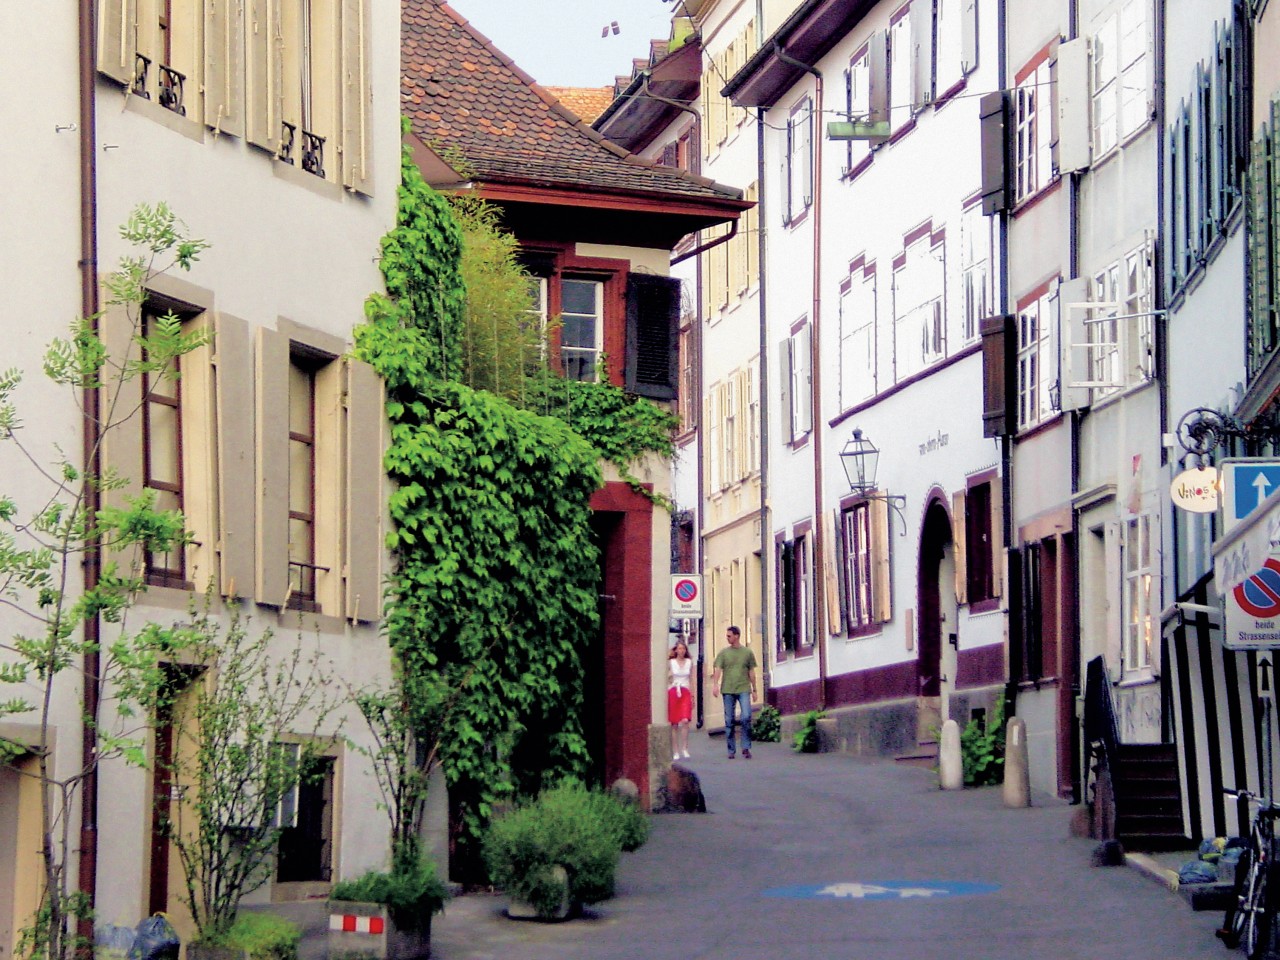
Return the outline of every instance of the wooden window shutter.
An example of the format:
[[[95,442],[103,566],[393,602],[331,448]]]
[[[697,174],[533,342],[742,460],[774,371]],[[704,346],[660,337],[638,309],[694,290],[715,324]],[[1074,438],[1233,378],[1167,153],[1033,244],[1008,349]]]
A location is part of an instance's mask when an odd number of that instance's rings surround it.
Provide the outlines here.
[[[979,103],[980,137],[981,189],[984,215],[992,215],[1008,208],[1008,140],[1007,136],[1008,120],[1008,98],[1002,90],[982,95]]]
[[[966,75],[976,68],[979,54],[978,37],[977,0],[961,0],[961,70]]]
[[[368,0],[342,0],[341,44],[342,132],[341,157],[343,186],[366,195],[371,195],[373,190],[372,91],[370,77],[370,46],[368,32]]]
[[[812,327],[806,322],[793,339],[794,349],[793,362],[798,370],[797,385],[800,395],[794,399],[797,414],[795,427],[797,434],[806,434],[812,431],[813,420],[812,389],[812,348],[811,341]]]
[[[245,321],[219,314],[215,322],[215,409],[219,427],[216,439],[220,558],[220,590],[223,596],[253,596],[256,577],[255,556],[256,541],[255,452],[252,426],[255,417],[253,347],[249,326]]]
[[[778,350],[779,362],[779,379],[780,403],[779,408],[785,442],[792,442],[796,436],[796,418],[791,394],[792,368],[792,342],[789,337],[779,342]]]
[[[952,528],[956,602],[962,604],[968,603],[967,590],[968,583],[967,574],[967,533],[966,510],[966,491],[956,491],[952,498]]]
[[[349,358],[346,362],[346,424],[347,484],[345,513],[347,556],[343,559],[346,573],[344,605],[347,617],[353,621],[372,621],[379,618],[381,607],[381,586],[380,563],[382,555],[383,469],[384,403],[383,382],[368,364]]]
[[[1250,323],[1249,347],[1251,372],[1256,371],[1268,349],[1268,335],[1271,294],[1269,254],[1269,229],[1270,219],[1268,182],[1267,141],[1266,136],[1261,136],[1252,142],[1252,153],[1248,179],[1249,186],[1247,211],[1250,229],[1247,234],[1250,254],[1248,258]]]
[[[274,153],[279,150],[283,107],[283,69],[282,46],[284,42],[280,14],[280,0],[248,0],[246,32],[246,135],[249,141]]]
[[[889,86],[888,35],[887,30],[880,30],[873,34],[869,42],[868,53],[868,122],[887,122],[890,115]]]
[[[984,437],[1007,436],[1015,432],[1015,418],[1016,404],[1010,402],[1011,386],[1015,381],[1016,350],[1012,342],[1015,330],[1014,317],[1006,315],[999,315],[980,320],[980,332],[983,354],[983,407]]]
[[[256,410],[257,470],[256,483],[257,505],[257,531],[256,552],[257,570],[255,595],[259,603],[280,607],[286,603],[289,585],[289,391],[289,341],[287,336],[266,328],[257,330]]]
[[[205,33],[204,37],[205,91],[204,115],[206,124],[218,131],[237,136],[244,136],[244,80],[243,52],[245,0],[205,0]]]
[[[842,633],[841,603],[840,597],[839,556],[836,534],[839,518],[839,510],[824,512],[822,517],[823,527],[823,555],[824,591],[826,606],[828,632],[833,635]]]
[[[121,383],[108,376],[101,391],[100,404],[104,417],[114,408],[116,420],[103,431],[101,438],[101,459],[103,476],[114,475],[124,482],[121,486],[102,490],[102,506],[114,508],[125,508],[127,498],[139,496],[143,487],[143,418],[140,408],[142,401],[142,377],[135,375]],[[110,305],[99,319],[99,336],[111,364],[121,366],[136,363],[140,358],[141,347],[134,340],[139,332],[137,319],[125,305]],[[127,419],[121,419],[126,411],[134,411]]]
[[[751,458],[749,454],[749,426],[751,379],[749,369],[743,369],[736,374],[737,386],[736,390],[738,405],[736,424],[737,433],[736,446],[738,453],[737,476],[741,479],[745,479],[751,474]]]
[[[990,525],[989,529],[991,573],[990,577],[992,598],[997,598],[1002,595],[1003,577],[1004,536],[1003,513],[1003,488],[999,476],[992,478],[989,483]]]
[[[1009,640],[1008,645],[1010,664],[1010,679],[1015,680],[1029,679],[1026,648],[1027,626],[1027,611],[1024,599],[1026,595],[1024,588],[1023,559],[1023,551],[1028,548],[1024,545],[1021,549],[1011,550],[1009,554],[1009,603],[1010,615],[1008,619]]]
[[[681,282],[674,278],[632,273],[627,276],[626,305],[626,350],[625,383],[629,392],[656,400],[673,400],[676,396],[678,377],[678,342]]]
[[[892,617],[892,598],[889,509],[887,500],[881,498],[868,501],[872,558],[872,596],[873,618],[876,623],[887,623]]]
[[[103,74],[127,86],[133,84],[137,46],[137,0],[99,0],[97,30],[97,69]]]

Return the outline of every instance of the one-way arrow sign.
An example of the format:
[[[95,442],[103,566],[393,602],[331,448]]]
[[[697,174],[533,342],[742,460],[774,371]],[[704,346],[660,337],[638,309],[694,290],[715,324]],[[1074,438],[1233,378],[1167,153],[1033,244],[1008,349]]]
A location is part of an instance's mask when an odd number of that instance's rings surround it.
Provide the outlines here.
[[[1225,460],[1220,464],[1222,489],[1223,531],[1224,535],[1256,510],[1280,485],[1280,460]]]

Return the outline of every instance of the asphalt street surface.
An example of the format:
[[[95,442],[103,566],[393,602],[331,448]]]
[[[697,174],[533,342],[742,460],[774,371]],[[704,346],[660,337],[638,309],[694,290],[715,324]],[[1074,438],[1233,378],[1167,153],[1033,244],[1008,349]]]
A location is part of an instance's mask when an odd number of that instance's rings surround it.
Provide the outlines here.
[[[838,754],[798,755],[786,744],[757,744],[752,759],[726,760],[722,741],[694,731],[688,767],[700,775],[709,813],[653,816],[649,843],[622,858],[615,899],[588,908],[582,917],[561,924],[509,920],[502,895],[471,894],[455,898],[433,924],[432,953],[435,960],[646,960],[1005,960],[1012,957],[1039,960],[1230,960],[1244,955],[1226,950],[1213,936],[1221,914],[1192,911],[1182,898],[1130,868],[1091,866],[1093,842],[1068,835],[1073,807],[1039,794],[1028,809],[1005,809],[999,787],[942,793],[930,770]]]

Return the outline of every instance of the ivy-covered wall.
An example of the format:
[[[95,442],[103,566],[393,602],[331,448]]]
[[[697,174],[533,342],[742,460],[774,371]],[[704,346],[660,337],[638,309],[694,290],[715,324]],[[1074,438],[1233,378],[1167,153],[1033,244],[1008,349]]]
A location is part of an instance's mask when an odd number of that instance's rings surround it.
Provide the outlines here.
[[[391,435],[385,465],[397,488],[389,500],[395,568],[389,584],[388,638],[413,689],[429,685],[444,708],[431,714],[436,728],[421,733],[438,742],[449,791],[458,850],[453,867],[458,879],[476,879],[475,844],[496,803],[533,792],[566,776],[585,776],[591,762],[582,725],[584,666],[580,655],[600,638],[601,555],[592,533],[591,497],[603,484],[599,461],[611,462],[633,490],[653,498],[628,468],[647,453],[669,456],[676,420],[668,411],[606,383],[582,383],[543,373],[514,394],[522,405],[463,384],[467,292],[460,267],[464,241],[447,199],[428,186],[404,151],[397,227],[383,239],[381,264],[387,291],[368,298],[366,323],[356,331],[357,353],[385,378]]]

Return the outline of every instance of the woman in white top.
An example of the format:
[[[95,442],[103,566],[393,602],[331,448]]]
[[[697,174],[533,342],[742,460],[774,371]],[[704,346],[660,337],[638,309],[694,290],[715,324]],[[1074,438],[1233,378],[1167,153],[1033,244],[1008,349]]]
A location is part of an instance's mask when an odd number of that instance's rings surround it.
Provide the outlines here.
[[[692,718],[692,698],[690,681],[693,664],[686,644],[682,641],[677,641],[669,656],[668,667],[668,718],[671,725],[671,736],[673,761],[689,757],[688,747],[689,729]]]

